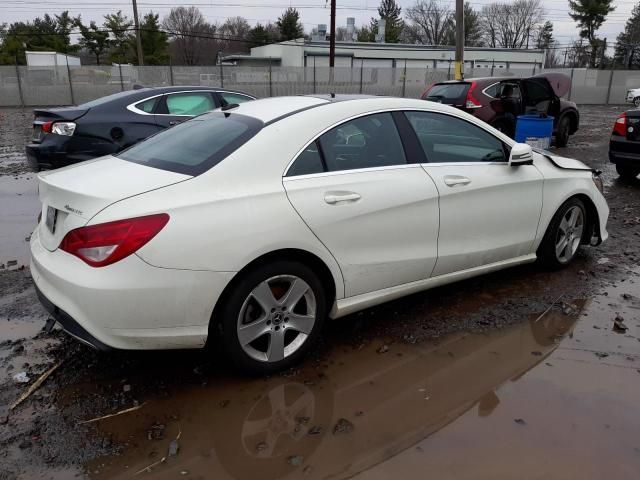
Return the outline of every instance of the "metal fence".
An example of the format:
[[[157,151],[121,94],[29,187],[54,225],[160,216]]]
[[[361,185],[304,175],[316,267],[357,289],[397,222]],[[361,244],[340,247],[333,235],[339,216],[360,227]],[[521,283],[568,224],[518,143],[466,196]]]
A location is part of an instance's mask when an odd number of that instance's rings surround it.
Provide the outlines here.
[[[214,66],[183,67],[173,66],[121,66],[50,67],[0,66],[0,106],[47,106],[80,104],[109,94],[132,89],[136,84],[147,86],[191,85],[217,87],[240,90],[260,97],[317,93],[342,93],[387,95],[417,98],[432,83],[452,78],[452,69],[400,68],[297,67],[262,66],[258,67]],[[544,71],[564,72],[572,78],[572,87],[566,97],[580,104],[623,104],[628,89],[640,87],[640,71],[581,69],[545,69]],[[489,76],[528,76],[541,73],[540,69],[507,69],[479,68],[466,72],[467,78]]]

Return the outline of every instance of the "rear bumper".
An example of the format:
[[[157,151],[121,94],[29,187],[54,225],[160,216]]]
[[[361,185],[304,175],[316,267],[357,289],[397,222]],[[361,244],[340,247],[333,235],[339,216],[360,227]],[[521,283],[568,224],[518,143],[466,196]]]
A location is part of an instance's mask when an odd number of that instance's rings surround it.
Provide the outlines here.
[[[46,134],[39,143],[33,142],[25,146],[25,151],[28,164],[33,171],[45,170],[58,168],[78,163],[98,157],[113,153],[117,150],[116,146],[106,141],[80,136],[66,136],[51,134]]]
[[[42,304],[69,333],[80,340],[101,350],[112,348],[121,349],[151,349],[196,348],[204,346],[214,305],[233,274],[229,272],[217,272],[165,269],[151,266],[134,254],[114,264],[100,268],[91,268],[79,259],[60,250],[50,251],[42,247],[37,230],[31,236],[31,273]]]
[[[617,139],[611,139],[609,147],[609,159],[611,163],[624,165],[627,164],[640,165],[640,142],[635,142],[629,141],[623,138]]]

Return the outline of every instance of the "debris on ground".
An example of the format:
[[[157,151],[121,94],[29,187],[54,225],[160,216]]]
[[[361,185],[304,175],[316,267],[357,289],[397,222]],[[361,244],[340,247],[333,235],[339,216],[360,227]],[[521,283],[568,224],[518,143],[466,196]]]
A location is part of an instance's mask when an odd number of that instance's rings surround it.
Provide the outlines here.
[[[564,295],[565,294],[562,294],[556,298],[548,307],[543,313],[538,316],[534,322],[535,323],[542,319],[558,302]]]
[[[621,315],[617,314],[614,320],[613,331],[617,333],[625,333],[628,329],[628,328],[624,323],[624,319]]]
[[[542,352],[538,351],[533,351],[532,350],[531,355],[536,356],[542,356]]]
[[[573,304],[563,303],[562,304],[562,310],[563,314],[567,316],[571,316],[577,314],[579,310],[577,306]]]
[[[26,392],[25,392],[10,406],[10,410],[12,410],[21,403],[27,398],[42,385],[47,378],[56,370],[61,366],[64,360],[62,360],[56,364],[52,367],[46,371],[33,383]],[[27,382],[29,381],[27,377]]]
[[[526,425],[526,421],[524,419],[520,418],[516,418],[515,420],[514,418],[514,422],[519,425]]]
[[[148,440],[160,440],[164,438],[164,435],[165,425],[163,424],[154,423],[147,432],[147,436]]]
[[[257,452],[261,452],[267,449],[268,448],[268,444],[265,442],[259,442],[256,446],[256,450]]]
[[[334,435],[337,434],[347,433],[351,433],[354,429],[355,428],[353,423],[352,423],[348,420],[344,418],[340,418],[334,427],[333,430]]]
[[[319,435],[322,431],[322,427],[320,426],[314,426],[310,428],[308,432],[308,435]]]
[[[302,465],[304,461],[304,457],[300,455],[296,455],[288,457],[287,461],[289,465],[297,467]]]
[[[382,345],[377,351],[377,353],[381,354],[386,353],[389,351],[389,346],[385,344],[386,345]]]
[[[132,407],[110,414],[83,421],[77,422],[80,424],[84,424],[93,423],[98,421],[128,413],[140,409],[144,404],[143,402],[142,404],[136,405]]]
[[[599,358],[605,358],[609,356],[609,354],[605,352],[595,352],[595,355]]]
[[[30,379],[25,371],[16,374],[12,377],[15,382],[20,383],[29,383]]]

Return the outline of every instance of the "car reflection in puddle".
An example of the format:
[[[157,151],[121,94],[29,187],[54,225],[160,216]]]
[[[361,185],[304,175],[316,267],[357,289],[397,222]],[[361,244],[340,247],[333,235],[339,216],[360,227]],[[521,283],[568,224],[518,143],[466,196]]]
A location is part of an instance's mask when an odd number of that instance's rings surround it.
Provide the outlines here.
[[[140,471],[142,477],[163,479],[188,478],[244,479],[315,478],[346,478],[369,468],[417,443],[477,405],[478,415],[489,416],[501,402],[495,391],[504,382],[515,381],[548,356],[557,346],[561,338],[571,332],[577,316],[551,311],[544,316],[504,330],[485,334],[458,334],[447,337],[438,344],[392,345],[385,354],[378,353],[379,343],[373,342],[363,348],[331,353],[332,362],[319,371],[307,365],[290,378],[248,379],[230,378],[204,386],[183,388],[165,398],[148,399],[143,407],[135,412],[103,421],[99,427],[103,433],[128,444],[121,456],[96,459],[87,467],[92,477],[124,479]],[[163,439],[149,440],[147,433],[153,424],[165,425]],[[166,458],[169,442],[179,436],[180,454]],[[334,428],[339,421],[353,428]],[[582,309],[584,302],[574,302]]]

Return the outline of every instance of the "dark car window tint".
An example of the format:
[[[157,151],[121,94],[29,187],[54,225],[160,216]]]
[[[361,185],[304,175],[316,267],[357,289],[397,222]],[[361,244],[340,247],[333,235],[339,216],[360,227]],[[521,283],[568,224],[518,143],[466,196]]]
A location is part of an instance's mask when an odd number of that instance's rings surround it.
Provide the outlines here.
[[[526,104],[529,106],[536,106],[539,104],[550,100],[552,95],[550,90],[543,82],[543,80],[528,80],[526,84]]]
[[[191,92],[187,93],[179,93],[166,95],[166,104],[168,113],[172,115],[200,115],[216,108],[212,96],[207,92]]]
[[[147,113],[152,113],[160,97],[155,97],[136,104],[135,107],[138,109]]]
[[[485,89],[484,92],[487,95],[493,98],[499,98],[499,94],[501,89],[501,84],[495,84]]]
[[[118,154],[118,158],[140,164],[162,169],[190,175],[197,175],[209,169],[221,161],[255,135],[263,126],[262,122],[254,118],[236,114],[227,114],[215,112],[180,124],[151,137],[144,141]]]
[[[131,102],[136,101],[143,90],[135,90],[133,91],[126,91],[120,92],[102,97],[79,105],[79,107],[87,108],[91,108],[103,105],[104,104],[129,97],[132,98]],[[154,90],[146,89],[150,92]]]
[[[252,98],[245,95],[227,92],[219,92],[219,94],[224,101],[228,104],[240,104],[252,100]]]
[[[319,139],[328,171],[336,171],[406,164],[405,154],[401,140],[393,119],[390,113],[381,113],[358,118],[347,122],[323,134]]]
[[[433,86],[427,93],[426,99],[429,100],[450,101],[454,101],[465,96],[470,85],[466,83],[453,83],[451,84],[442,84]]]
[[[306,147],[304,151],[298,156],[287,172],[287,176],[296,176],[323,172],[324,170],[321,156],[316,142],[314,142]]]
[[[407,117],[417,136],[429,163],[458,162],[507,162],[504,145],[500,140],[484,130],[464,120],[447,115],[428,112],[406,112]]]

